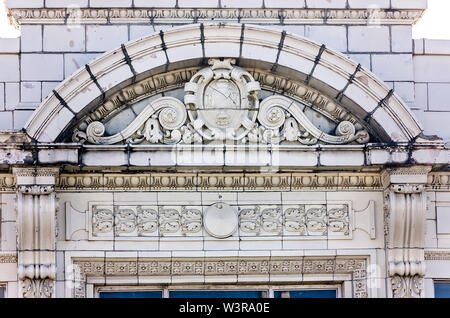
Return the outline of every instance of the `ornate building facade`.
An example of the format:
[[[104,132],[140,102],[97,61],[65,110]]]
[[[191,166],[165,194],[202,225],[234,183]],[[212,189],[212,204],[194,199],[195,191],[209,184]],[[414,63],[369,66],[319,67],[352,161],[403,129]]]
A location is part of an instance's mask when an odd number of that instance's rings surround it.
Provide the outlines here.
[[[443,103],[450,77],[444,66],[450,64],[450,44],[411,39],[411,27],[424,13],[426,1],[381,0],[301,1],[240,1],[42,0],[7,0],[11,21],[21,26],[20,39],[0,39],[0,82],[2,110],[0,195],[1,219],[0,285],[4,297],[107,297],[114,294],[145,293],[165,297],[188,291],[255,292],[261,297],[296,296],[295,292],[331,292],[336,297],[435,297],[450,281],[450,183],[447,117],[450,105]]]

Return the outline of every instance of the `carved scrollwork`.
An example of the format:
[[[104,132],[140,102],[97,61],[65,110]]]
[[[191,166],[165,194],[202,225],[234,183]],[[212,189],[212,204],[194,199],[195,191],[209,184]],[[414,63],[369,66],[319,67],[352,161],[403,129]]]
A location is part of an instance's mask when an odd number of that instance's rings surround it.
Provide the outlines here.
[[[74,131],[72,139],[76,142],[85,142],[93,144],[113,144],[122,143],[137,144],[145,142],[153,144],[173,144],[182,143],[187,144],[229,140],[247,143],[279,144],[284,142],[311,145],[319,143],[332,144],[365,143],[370,140],[370,136],[355,120],[343,115],[335,121],[337,125],[333,135],[325,132],[315,126],[303,112],[303,106],[286,97],[279,95],[270,96],[259,102],[258,93],[261,89],[259,82],[255,80],[251,73],[235,65],[235,59],[209,59],[210,66],[197,71],[185,85],[184,104],[174,97],[162,97],[152,102],[122,131],[110,136],[104,136],[106,130],[104,124],[97,120],[81,125]]]
[[[159,210],[159,217],[160,233],[163,234],[169,233],[173,233],[177,232],[180,228],[181,227],[180,218],[180,214],[176,209],[168,208],[164,208],[160,207]]]
[[[306,206],[302,205],[300,207],[296,208],[288,208],[285,212],[285,220],[284,224],[285,226],[285,230],[288,232],[295,232],[300,234],[301,235],[307,235],[306,224],[306,220],[305,207]]]
[[[182,233],[196,233],[200,231],[202,227],[202,213],[201,211],[197,209],[187,208],[183,206],[181,210],[181,223]]]
[[[182,135],[179,129],[185,123],[187,116],[184,104],[175,98],[171,97],[162,97],[149,104],[132,122],[131,124],[119,133],[111,136],[103,136],[105,129],[104,125],[100,121],[95,121],[89,124],[84,132],[77,129],[73,135],[73,141],[78,142],[87,142],[93,144],[114,144],[125,141],[132,144],[142,143],[145,140],[151,143],[161,143],[170,144],[180,142]]]

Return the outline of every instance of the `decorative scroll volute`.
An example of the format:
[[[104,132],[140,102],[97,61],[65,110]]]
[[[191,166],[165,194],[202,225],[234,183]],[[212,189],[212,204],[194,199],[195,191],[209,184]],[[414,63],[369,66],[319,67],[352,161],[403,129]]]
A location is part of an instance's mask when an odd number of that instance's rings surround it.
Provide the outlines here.
[[[249,72],[235,65],[235,59],[227,58],[223,59],[209,59],[209,66],[200,70],[185,84],[184,104],[174,97],[162,97],[152,102],[122,131],[111,136],[105,136],[105,125],[99,121],[92,121],[84,131],[76,129],[72,137],[74,142],[84,142],[92,144],[113,144],[122,143],[137,144],[145,142],[152,144],[181,144],[204,143],[215,141],[236,141],[240,143],[280,144],[284,142],[311,145],[319,143],[331,144],[368,143],[370,136],[366,130],[357,130],[353,122],[343,120],[338,123],[333,136],[315,126],[304,113],[304,106],[286,97],[279,95],[267,97],[260,103],[258,97],[260,85]]]

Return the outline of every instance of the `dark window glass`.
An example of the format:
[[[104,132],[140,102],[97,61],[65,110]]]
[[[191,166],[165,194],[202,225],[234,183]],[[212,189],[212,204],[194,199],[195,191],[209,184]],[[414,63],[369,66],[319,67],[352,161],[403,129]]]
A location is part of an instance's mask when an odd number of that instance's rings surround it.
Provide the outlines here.
[[[262,298],[263,294],[261,291],[241,291],[235,290],[231,291],[225,290],[208,290],[186,291],[175,291],[169,291],[169,298]]]
[[[160,291],[134,291],[132,292],[125,291],[121,292],[100,292],[100,298],[162,298],[162,292]]]
[[[450,298],[450,283],[436,283],[434,284],[435,294],[435,298]]]
[[[0,286],[0,298],[5,298],[6,294],[5,296],[5,292],[6,288],[4,286]]]
[[[274,291],[274,298],[336,298],[336,290],[292,290],[290,291]]]

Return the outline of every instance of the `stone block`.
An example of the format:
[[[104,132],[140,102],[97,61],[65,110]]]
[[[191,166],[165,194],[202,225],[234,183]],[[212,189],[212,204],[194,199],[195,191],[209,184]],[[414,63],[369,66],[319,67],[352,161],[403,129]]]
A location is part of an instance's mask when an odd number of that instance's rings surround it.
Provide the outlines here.
[[[21,34],[20,38],[21,42],[21,52],[37,52],[42,51],[42,25],[21,25]]]
[[[423,39],[424,43],[424,54],[435,54],[446,55],[450,55],[450,40],[427,39]]]
[[[13,119],[12,112],[10,111],[1,111],[0,114],[0,130],[9,130],[13,128]]]
[[[437,206],[436,209],[436,214],[437,220],[436,218],[437,226],[437,234],[450,234],[450,206]]]
[[[14,222],[2,222],[1,225],[1,247],[2,251],[16,251],[17,242],[16,223]]]
[[[44,0],[35,0],[29,1],[31,0],[6,0],[6,7],[9,8],[43,8],[44,6]]]
[[[450,111],[450,83],[446,84],[447,83],[429,83],[428,86],[428,109],[432,111]]]
[[[63,54],[21,54],[21,78],[23,81],[62,80],[63,78]]]
[[[84,68],[86,64],[87,64],[100,55],[101,54],[93,53],[69,53],[64,55],[64,77],[66,78],[73,74],[76,71],[81,68]]]
[[[55,89],[59,82],[42,82],[42,93],[41,91],[42,100],[44,100],[47,96],[51,94],[53,89]]]
[[[306,7],[309,8],[346,8],[347,2],[346,0],[335,0],[331,1],[327,0],[306,0]]]
[[[5,110],[5,83],[0,83],[0,111],[3,110]]]
[[[32,115],[33,114],[33,110],[15,110],[14,113],[14,129],[23,129],[26,123]]]
[[[135,40],[152,34],[153,33],[159,33],[160,29],[164,31],[173,28],[173,26],[171,25],[162,24],[158,25],[130,25],[130,40]]]
[[[101,52],[108,51],[113,49],[120,48],[120,45],[128,41],[128,27],[125,25],[87,25],[86,28],[86,47],[87,51],[94,51]]]
[[[13,263],[0,263],[0,281],[4,282],[13,281],[17,281],[17,264]]]
[[[305,8],[306,5],[305,0],[285,0],[281,1],[277,0],[265,0],[264,3],[265,8]]]
[[[204,0],[200,1],[196,0],[178,0],[178,6],[181,8],[205,8],[203,7],[210,8],[216,8],[220,5],[218,0]]]
[[[279,192],[238,192],[238,204],[240,205],[245,204],[243,205],[254,204],[280,204],[281,202],[281,193]]]
[[[412,52],[413,48],[412,49],[413,44],[412,35],[412,27],[410,26],[391,26],[391,38],[392,52],[400,52],[404,53],[409,52],[407,53]]]
[[[85,51],[86,42],[85,39],[85,27],[73,28],[69,27],[65,25],[44,25],[44,40],[43,49],[44,51],[59,52],[80,52]]]
[[[413,70],[413,64],[412,55],[408,54],[379,54],[375,55],[372,55],[372,71],[384,81],[412,81],[414,77]]]
[[[394,82],[394,89],[397,94],[406,102],[413,102],[415,101],[414,90],[414,82]]]
[[[89,0],[69,0],[71,1],[63,0],[46,0],[45,3],[45,7],[50,8],[63,8],[67,7],[74,8],[78,7],[83,8],[88,7],[89,3]]]
[[[0,54],[0,82],[13,82],[18,81],[20,80],[19,67],[19,57],[18,55],[8,54]]]
[[[447,71],[450,69],[450,56],[436,55],[431,56],[424,55],[414,56],[414,82],[450,82],[450,72]]]
[[[415,104],[418,109],[427,110],[428,108],[428,85],[424,83],[415,83]]]
[[[5,109],[8,110],[13,110],[18,106],[20,99],[20,92],[19,83],[5,83]]]
[[[376,28],[365,26],[348,26],[348,52],[390,52],[390,46],[389,27],[385,26],[381,26]]]
[[[102,0],[90,0],[90,7],[106,7],[110,8],[119,7],[131,7],[132,5],[132,0],[110,0],[106,1]]]
[[[176,0],[167,0],[163,1],[159,0],[134,0],[134,6],[137,7],[162,7],[171,8],[175,7],[176,3]]]
[[[371,59],[370,54],[353,54],[347,54],[347,56],[352,60],[360,64],[366,69],[370,71],[371,69]]]
[[[437,241],[436,224],[436,220],[426,220],[425,242],[425,248],[437,248]]]
[[[221,0],[221,4],[223,8],[262,8],[263,2],[262,0],[248,0],[244,1],[238,0]]]
[[[20,101],[23,102],[38,102],[38,104],[41,100],[41,82],[21,82],[20,91],[20,96],[21,94]]]
[[[424,54],[424,39],[414,39],[413,42],[413,53],[416,55]]]
[[[394,9],[426,9],[428,0],[391,0],[391,8]]]
[[[347,32],[345,26],[309,26],[309,25],[305,27],[305,37],[317,42],[320,44],[324,44],[328,47],[335,50],[342,52],[347,52]]]
[[[424,134],[429,135],[437,135],[442,138],[446,140],[450,139],[450,132],[448,128],[448,124],[450,121],[450,112],[433,112],[429,111],[423,113],[422,118],[422,122],[424,129]]]
[[[390,1],[388,0],[348,0],[349,9],[350,8],[363,8],[361,9],[368,8],[372,8],[376,9],[377,8],[386,9],[390,7]]]
[[[17,53],[19,52],[20,42],[20,38],[0,38],[0,53]]]

